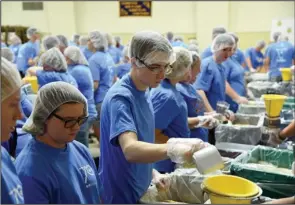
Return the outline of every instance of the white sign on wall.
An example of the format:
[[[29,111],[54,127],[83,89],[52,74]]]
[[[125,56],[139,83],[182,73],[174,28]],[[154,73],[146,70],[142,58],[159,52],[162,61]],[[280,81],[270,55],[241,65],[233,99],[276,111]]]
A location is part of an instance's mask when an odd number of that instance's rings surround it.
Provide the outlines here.
[[[288,36],[289,40],[293,45],[294,43],[294,18],[291,18],[287,19],[276,19],[272,20],[272,26],[271,31],[270,40],[273,41],[272,36],[274,32],[278,32],[278,31]]]

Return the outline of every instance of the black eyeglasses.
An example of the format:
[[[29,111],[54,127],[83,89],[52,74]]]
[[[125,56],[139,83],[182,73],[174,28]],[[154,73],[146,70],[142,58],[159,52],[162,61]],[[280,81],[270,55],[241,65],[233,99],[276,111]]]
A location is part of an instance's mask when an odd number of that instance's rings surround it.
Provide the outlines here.
[[[142,64],[152,72],[155,74],[159,74],[159,73],[164,72],[170,67],[172,66],[169,64],[169,63],[162,68],[162,66],[158,65],[156,66],[155,64],[154,66],[148,65],[142,60],[137,57],[134,57]]]
[[[88,118],[88,116],[84,117],[79,117],[81,118],[75,119],[67,120],[54,113],[51,115],[53,116],[64,122],[64,127],[67,128],[73,128],[77,123],[80,126],[85,123]]]

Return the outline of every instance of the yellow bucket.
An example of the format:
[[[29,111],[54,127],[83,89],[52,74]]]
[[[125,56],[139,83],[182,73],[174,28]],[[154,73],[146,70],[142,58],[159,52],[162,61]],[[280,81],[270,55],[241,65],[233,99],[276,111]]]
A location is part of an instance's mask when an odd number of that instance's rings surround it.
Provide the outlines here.
[[[36,93],[38,92],[39,85],[38,84],[37,77],[35,76],[28,76],[24,78],[25,81],[31,84],[33,92]]]
[[[229,175],[216,175],[218,176],[214,176],[206,178],[203,183],[206,189],[212,193],[219,195],[231,197],[240,197],[238,198],[245,197],[251,197],[257,195],[259,192],[259,187],[254,183],[246,179],[240,177]]]
[[[273,117],[271,118],[279,117],[280,115],[281,110],[283,106],[284,102],[287,97],[288,96],[281,95],[265,94],[266,95],[262,95],[262,99],[264,100],[266,108],[266,110],[268,117]]]
[[[257,198],[261,196],[262,194],[262,190],[259,186],[258,189],[259,190],[258,193],[256,195],[249,197],[237,197],[225,196],[214,193],[208,190],[204,187],[204,184],[201,184],[201,186],[202,190],[208,194],[211,204],[251,204],[252,200]],[[237,186],[230,184],[228,184],[228,186]]]
[[[291,68],[281,68],[280,70],[282,74],[282,77],[283,81],[291,81],[292,77]]]

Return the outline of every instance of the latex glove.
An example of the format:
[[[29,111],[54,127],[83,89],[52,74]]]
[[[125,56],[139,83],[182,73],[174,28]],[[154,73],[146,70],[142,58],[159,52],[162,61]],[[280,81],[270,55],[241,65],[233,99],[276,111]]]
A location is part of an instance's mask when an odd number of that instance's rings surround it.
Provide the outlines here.
[[[153,176],[152,183],[156,186],[159,191],[164,190],[165,190],[169,189],[170,183],[170,175],[168,174],[162,174],[157,171],[158,170],[153,169]]]
[[[238,98],[234,100],[236,103],[241,104],[248,104],[248,99],[246,97],[240,96]]]
[[[280,129],[269,129],[268,132],[269,138],[267,143],[272,146],[276,146],[275,147],[283,142],[283,140],[279,138]]]
[[[209,144],[204,142],[200,139],[196,138],[170,138],[167,143],[167,155],[171,160],[172,161],[178,164],[182,164],[186,162],[191,163],[193,162],[192,157],[193,154],[198,151],[209,145]]]
[[[234,112],[230,111],[232,110],[228,110],[225,112],[225,116],[228,120],[233,121],[235,120],[235,116]]]
[[[211,116],[199,116],[197,117],[199,121],[199,122],[197,126],[195,127],[203,127],[208,129],[212,129],[218,126],[219,125],[219,121],[213,117]]]
[[[248,89],[247,90],[247,95],[249,99],[254,100],[255,100],[255,97],[252,91]]]
[[[248,69],[251,70],[249,71],[253,73],[257,71],[253,68]]]

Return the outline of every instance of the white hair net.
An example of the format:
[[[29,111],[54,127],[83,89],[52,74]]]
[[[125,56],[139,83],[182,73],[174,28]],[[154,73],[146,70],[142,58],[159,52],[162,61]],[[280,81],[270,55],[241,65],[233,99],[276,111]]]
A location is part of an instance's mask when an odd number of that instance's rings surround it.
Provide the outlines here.
[[[233,32],[228,32],[228,34],[232,36],[234,38],[236,45],[238,43],[239,39],[237,35]]]
[[[141,63],[140,63],[138,59],[139,59],[145,63],[145,64],[149,65],[157,63],[168,63],[172,64],[175,60],[175,55],[173,54],[173,50],[171,45],[167,39],[165,38],[159,33],[151,31],[140,31],[142,32],[137,32],[132,38],[129,49],[129,54],[130,58],[135,58],[136,60],[136,65],[139,67],[144,67],[146,66]],[[159,55],[161,53],[164,55]]]
[[[75,34],[72,36],[72,40],[75,42],[79,42],[80,35],[79,34]]]
[[[37,98],[36,98],[33,110],[30,116],[24,125],[23,130],[36,136],[44,134],[45,130],[45,125],[46,121],[54,111],[62,105],[71,102],[75,102],[80,103],[84,105],[84,115],[86,116],[88,115],[87,104],[87,100],[83,95],[77,88],[70,84],[62,81],[55,82],[49,83],[43,86],[38,92]]]
[[[122,57],[129,57],[129,45],[126,45],[123,50],[122,53]]]
[[[45,70],[45,68],[47,68],[60,72],[64,72],[67,70],[67,66],[65,58],[58,48],[54,47],[46,51],[42,56],[42,64]]]
[[[62,47],[68,47],[68,42],[67,38],[63,35],[57,35],[58,40],[59,38],[60,44]]]
[[[80,36],[79,41],[80,46],[87,46],[87,42],[89,38],[85,36]]]
[[[36,28],[32,27],[28,28],[26,32],[27,36],[28,39],[29,37],[29,39],[34,35],[38,33],[38,30]]]
[[[289,39],[287,35],[282,34],[278,37],[278,41],[288,41]]]
[[[111,34],[109,33],[105,33],[105,36],[107,40],[108,46],[114,45],[113,44],[113,38]]]
[[[220,34],[223,34],[227,32],[225,28],[223,27],[215,27],[214,29],[213,27],[212,34],[212,39],[215,39],[216,36]]]
[[[168,68],[165,73],[165,77],[169,79],[174,79],[183,76],[185,72],[186,72],[191,68],[192,60],[192,56],[189,50],[186,49],[182,47],[174,47],[173,50],[175,54],[176,58],[175,62],[169,67]]]
[[[193,44],[197,46],[199,45],[197,40],[195,39],[191,39],[190,41],[189,39],[189,44]]]
[[[200,57],[199,53],[194,51],[190,51],[192,55],[192,63],[193,65],[196,61],[200,60]]]
[[[216,36],[216,37],[213,41],[213,42],[211,46],[211,51],[214,53],[223,49],[228,48],[234,48],[235,46],[235,41],[233,37],[231,35],[224,33],[225,34],[220,34]]]
[[[256,47],[261,47],[261,48],[265,47],[266,44],[264,40],[261,40],[257,42]]]
[[[85,57],[79,48],[75,46],[70,46],[66,48],[64,52],[64,56],[68,57],[74,64],[85,65],[89,65]]]
[[[199,50],[198,46],[194,44],[190,44],[188,47],[188,50],[191,51],[199,52]]]
[[[13,52],[12,52],[10,48],[6,47],[5,48],[1,48],[1,56],[8,60],[8,61],[13,62],[14,62],[15,56]]]
[[[16,35],[13,35],[10,39],[10,40],[13,46],[14,45],[21,44],[22,42],[20,38]]]
[[[104,34],[104,33],[97,31],[93,31],[89,33],[89,38],[93,46],[96,50],[101,50],[106,51],[108,46],[108,43],[106,38]]]
[[[22,83],[20,75],[16,67],[16,65],[10,62],[6,59],[2,57],[1,58],[1,102],[2,102],[7,98],[16,92],[22,85]]]
[[[174,40],[175,41],[182,41],[183,43],[183,37],[181,36],[176,36]]]
[[[115,35],[114,40],[116,43],[121,43],[121,39],[120,36],[116,36]]]
[[[60,43],[59,39],[55,36],[46,36],[43,40],[43,45],[45,50],[48,50],[54,47],[58,47]]]

